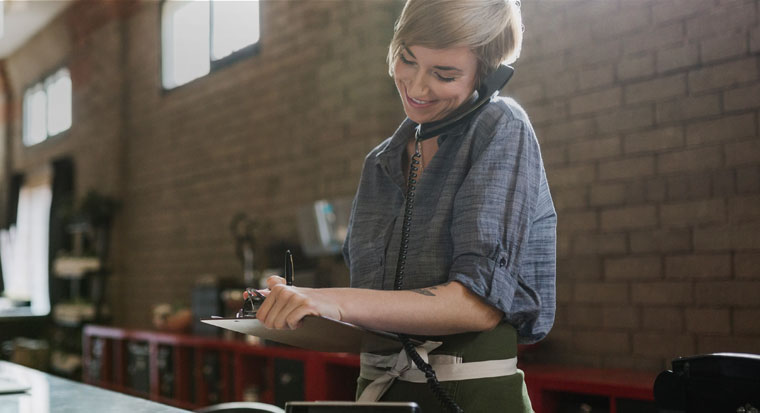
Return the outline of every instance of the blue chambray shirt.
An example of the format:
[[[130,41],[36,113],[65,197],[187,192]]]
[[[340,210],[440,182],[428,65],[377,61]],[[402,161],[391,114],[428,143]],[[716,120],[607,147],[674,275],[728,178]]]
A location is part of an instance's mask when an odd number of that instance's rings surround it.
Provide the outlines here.
[[[513,99],[497,98],[485,106],[466,124],[454,128],[438,138],[439,148],[417,183],[404,281],[404,289],[427,287],[457,280],[491,305],[504,312],[506,321],[517,329],[521,342],[528,343],[542,339],[552,327],[555,312],[556,242],[556,216],[545,173],[538,143],[527,115]],[[350,269],[351,287],[389,290],[393,288],[404,210],[406,180],[402,166],[407,144],[414,133],[415,123],[407,118],[392,136],[372,150],[366,157],[358,190],[353,202],[348,234],[343,247],[344,258]]]

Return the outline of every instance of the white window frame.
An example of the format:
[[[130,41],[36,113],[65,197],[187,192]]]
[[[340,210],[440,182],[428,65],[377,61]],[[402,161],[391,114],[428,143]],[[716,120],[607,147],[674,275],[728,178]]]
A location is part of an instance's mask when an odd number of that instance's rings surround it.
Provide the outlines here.
[[[162,68],[161,73],[162,85],[165,90],[172,89],[203,77],[234,60],[257,53],[261,35],[260,30],[260,0],[164,0],[161,6],[161,56]],[[217,36],[221,37],[222,33],[215,30],[215,6],[221,6],[244,2],[257,5],[251,17],[258,20],[249,32],[245,34],[241,43],[220,53],[217,49],[218,45]],[[190,35],[201,35],[200,39],[183,43],[175,41],[176,32],[183,29],[176,28],[174,18],[177,14],[186,11],[188,7],[199,7],[207,7],[204,15],[208,15],[208,21],[199,22]],[[191,50],[184,49],[185,53],[189,53],[201,59],[196,70],[178,75],[174,59],[178,56],[178,45],[195,48]],[[239,28],[232,32],[245,32]]]
[[[73,101],[71,77],[68,68],[64,67],[44,79],[26,88],[23,100],[23,135],[22,139],[25,146],[29,147],[43,142],[50,138],[61,134],[71,128],[72,124]],[[63,106],[59,104],[54,106],[51,103],[51,92],[58,90],[53,88],[60,88],[64,93],[64,101]],[[44,109],[34,108],[33,97],[39,93],[43,93],[39,98],[44,99]],[[57,123],[51,121],[52,116],[56,116]],[[38,132],[35,127],[43,129]]]

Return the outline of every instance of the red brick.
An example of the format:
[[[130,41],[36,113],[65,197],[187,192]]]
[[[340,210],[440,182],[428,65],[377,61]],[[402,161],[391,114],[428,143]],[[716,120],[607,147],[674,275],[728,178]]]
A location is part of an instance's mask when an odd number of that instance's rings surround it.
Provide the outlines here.
[[[580,184],[588,184],[594,181],[595,175],[595,169],[594,165],[580,165],[578,166],[570,166],[564,167],[556,166],[547,169],[548,182],[551,182],[552,188],[557,188],[565,186],[576,186]]]
[[[664,227],[679,226],[690,226],[708,223],[720,223],[726,221],[726,212],[724,199],[716,199],[710,200],[695,201],[661,205],[660,210],[660,221]]]
[[[604,260],[605,279],[610,280],[647,280],[658,279],[662,277],[662,259],[658,256],[629,256],[621,258],[609,258]]]
[[[629,235],[629,242],[632,253],[669,252],[678,252],[691,250],[691,231],[688,229],[669,229],[667,230],[659,230],[631,232]]]
[[[590,192],[590,205],[595,206],[605,206],[622,204],[626,198],[626,186],[623,184],[616,184],[592,184]]]
[[[514,97],[518,101],[524,104],[526,103],[538,101],[544,99],[544,94],[543,85],[539,83],[534,83],[530,84],[524,85],[522,87],[510,88],[510,95]]]
[[[629,289],[627,283],[599,282],[578,282],[575,286],[574,295],[574,300],[579,303],[614,304],[628,303],[628,293]]]
[[[748,165],[748,166],[737,168],[736,173],[736,184],[738,193],[756,193],[760,192],[760,166]]]
[[[756,164],[760,163],[760,139],[755,138],[755,139],[739,142],[727,144],[724,148],[726,161],[726,166],[736,166],[750,164]]]
[[[544,145],[541,150],[541,154],[543,162],[547,166],[562,165],[567,163],[567,145],[558,143],[552,143],[554,144]]]
[[[568,308],[569,325],[572,327],[593,327],[602,325],[602,312],[600,308],[595,306],[589,306],[573,305]]]
[[[700,354],[705,354],[721,352],[731,352],[757,354],[760,347],[760,338],[756,337],[739,336],[735,335],[725,336],[707,335],[698,338],[698,343],[697,352]]]
[[[655,23],[661,23],[674,20],[678,20],[704,13],[713,7],[715,1],[709,0],[671,0],[667,1],[657,1],[652,4],[652,12]]]
[[[746,33],[742,32],[734,32],[713,37],[709,37],[701,40],[700,44],[701,58],[703,63],[733,58],[746,55],[748,52],[748,41]]]
[[[683,40],[683,25],[680,21],[675,23],[655,28],[651,30],[647,30],[627,36],[622,41],[624,54],[631,54],[648,50],[654,51],[680,44]]]
[[[709,13],[701,14],[688,20],[686,27],[687,36],[690,38],[714,36],[726,33],[726,27],[732,27],[734,30],[754,27],[756,23],[756,16],[755,5],[751,2],[736,2],[730,6],[720,7],[715,8]]]
[[[760,84],[747,86],[725,91],[724,94],[724,106],[726,111],[731,111],[749,109],[754,109],[760,107]]]
[[[631,286],[632,298],[632,302],[636,304],[657,305],[677,305],[690,304],[694,301],[693,284],[690,282],[674,282],[657,281],[653,282],[642,282],[636,283]]]
[[[570,114],[573,115],[595,112],[604,111],[615,108],[620,106],[622,102],[622,88],[618,87],[590,93],[571,98],[569,101]]]
[[[737,252],[734,257],[734,269],[736,277],[740,279],[760,279],[760,252]]]
[[[620,369],[651,372],[656,371],[660,371],[671,368],[670,361],[656,356],[635,356],[627,355],[623,356],[607,355],[603,359],[602,367],[609,369]]]
[[[616,254],[625,253],[627,249],[626,239],[625,235],[620,233],[606,234],[586,234],[582,233],[575,236],[572,248],[573,254],[581,255],[586,254]]]
[[[661,180],[655,179],[651,179],[645,182],[645,190],[646,192],[645,197],[646,201],[664,201],[667,197],[667,186],[665,182]]]
[[[576,119],[542,126],[536,128],[537,134],[539,138],[548,142],[569,141],[578,138],[586,139],[595,135],[595,126],[592,119]]]
[[[691,335],[686,335],[667,333],[644,333],[642,332],[633,334],[633,355],[644,355],[651,356],[655,355],[670,358],[692,355],[695,353],[696,347],[695,339]]]
[[[559,259],[557,263],[557,278],[565,280],[598,280],[602,278],[601,259],[596,256],[572,256],[574,257]]]
[[[634,206],[603,210],[601,214],[601,227],[604,231],[623,229],[630,229],[652,227],[657,224],[656,209],[654,206],[645,206]]]
[[[731,254],[692,254],[690,255],[670,256],[665,258],[666,276],[669,279],[726,279],[731,277],[732,270],[731,265]]]
[[[711,174],[712,188],[712,197],[729,197],[737,194],[736,187],[736,175],[735,170],[724,170],[722,171],[717,171]]]
[[[731,316],[728,309],[706,308],[690,308],[685,311],[687,331],[695,333],[726,334],[731,333]]]
[[[721,113],[720,100],[719,94],[707,94],[709,95],[692,96],[676,99],[666,102],[658,102],[656,106],[656,115],[658,123],[662,123],[675,122],[705,117],[719,114]]]
[[[567,149],[568,157],[570,162],[578,162],[612,157],[618,155],[622,152],[621,145],[621,139],[617,137],[603,139],[582,141],[577,143],[569,144]]]
[[[649,105],[629,108],[624,108],[605,114],[596,115],[595,118],[598,132],[605,134],[638,129],[654,125],[654,117],[653,108]]]
[[[564,102],[551,101],[547,103],[532,103],[524,105],[526,109],[530,114],[530,119],[536,126],[546,122],[561,120],[566,117],[566,110]]]
[[[760,291],[760,281],[715,281],[713,282],[697,282],[695,288],[695,300],[698,305],[717,306],[750,307],[757,306],[757,292]]]
[[[622,332],[607,332],[587,331],[580,334],[575,334],[573,340],[575,344],[574,348],[579,351],[591,354],[630,354],[631,348],[630,339],[628,333]]]
[[[706,170],[717,169],[722,165],[723,159],[723,155],[720,147],[704,147],[706,148],[689,149],[659,154],[657,160],[657,171],[661,174],[677,172],[684,172]]]
[[[727,225],[714,227],[695,228],[694,233],[695,250],[715,251],[724,250],[737,250],[760,249],[760,223],[751,222],[751,223]]]
[[[670,127],[629,135],[624,138],[623,145],[625,153],[652,152],[657,152],[669,149],[678,148],[684,145],[684,129],[680,127]]]
[[[592,89],[611,85],[614,81],[614,67],[611,65],[602,65],[604,66],[595,67],[584,70],[578,71],[579,86],[581,90]]]
[[[625,104],[631,104],[652,101],[660,101],[669,98],[684,96],[686,95],[686,76],[682,74],[671,75],[673,76],[654,78],[656,79],[635,83],[625,87]]]
[[[643,55],[632,55],[624,56],[622,61],[619,62],[617,68],[617,79],[620,81],[635,79],[650,76],[655,73],[655,59],[653,54],[648,53]]]
[[[704,173],[683,175],[669,175],[665,181],[667,184],[667,199],[671,201],[698,200],[703,200],[711,197],[712,191],[712,187],[711,182],[712,172],[708,173]]]
[[[607,328],[617,328],[634,330],[639,328],[640,318],[638,309],[631,307],[604,307],[602,311],[603,318],[602,325]]]
[[[571,55],[567,57],[566,63],[570,67],[588,66],[608,64],[612,64],[618,60],[622,52],[620,39],[612,38],[614,39],[599,39],[594,42],[594,47],[590,47],[576,48]]]
[[[569,282],[558,281],[556,286],[557,302],[561,304],[564,304],[572,302],[573,294],[573,283]]]
[[[688,79],[689,93],[698,93],[713,90],[727,89],[745,83],[758,80],[758,69],[757,60],[753,58],[749,58],[716,65],[708,66],[698,69],[689,72]]]
[[[558,219],[558,232],[564,233],[576,231],[592,231],[598,229],[598,222],[597,213],[594,211],[582,211],[578,212],[565,212],[562,219]]]
[[[654,175],[655,171],[655,160],[654,156],[641,156],[643,157],[630,158],[600,162],[599,167],[599,180],[614,180],[645,177]]]
[[[699,122],[688,125],[686,129],[686,138],[687,144],[692,145],[734,140],[747,137],[756,136],[755,119],[755,114],[744,114],[746,115],[728,116],[714,120]]]
[[[639,32],[650,24],[650,19],[649,10],[645,7],[625,7],[613,13],[605,15],[604,18],[596,19],[592,25],[592,31],[595,38],[606,38],[619,35],[624,33]]]
[[[565,187],[554,190],[551,191],[555,207],[557,211],[563,211],[569,209],[576,209],[588,207],[588,190],[586,186],[581,186],[579,187]]]
[[[734,333],[741,335],[760,335],[760,309],[737,309],[733,311],[733,321]]]
[[[565,72],[548,77],[543,80],[545,84],[544,92],[547,99],[554,100],[555,98],[568,96],[576,93],[578,89],[578,85],[577,74],[574,72]]]
[[[686,44],[671,48],[657,51],[657,73],[664,73],[675,70],[697,66],[699,59],[699,50],[696,44]]]
[[[660,307],[647,305],[642,309],[642,328],[645,330],[666,331],[676,333],[683,331],[684,327],[684,310],[680,307]]]
[[[731,222],[740,222],[752,220],[756,221],[760,220],[760,195],[752,195],[754,196],[749,196],[730,198],[728,200],[728,215]]]

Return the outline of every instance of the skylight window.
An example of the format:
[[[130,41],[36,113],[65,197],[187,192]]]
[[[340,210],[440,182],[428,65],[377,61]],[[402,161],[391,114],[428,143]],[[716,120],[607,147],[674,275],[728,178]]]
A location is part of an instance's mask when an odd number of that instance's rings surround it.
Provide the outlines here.
[[[72,123],[72,87],[70,75],[68,69],[63,68],[44,80],[28,88],[24,94],[23,110],[24,116],[23,131],[23,141],[26,146],[31,146],[43,142],[48,138],[59,134],[69,129]]]
[[[163,4],[162,15],[163,70],[162,79],[163,86],[168,89],[176,87],[208,74],[220,61],[258,43],[260,35],[259,28],[259,0],[168,0]]]

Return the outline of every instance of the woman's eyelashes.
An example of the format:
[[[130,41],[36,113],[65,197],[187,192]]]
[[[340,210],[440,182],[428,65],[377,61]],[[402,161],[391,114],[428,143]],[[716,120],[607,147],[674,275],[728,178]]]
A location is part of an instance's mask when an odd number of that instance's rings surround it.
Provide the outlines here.
[[[437,72],[434,72],[435,76],[440,80],[444,82],[452,82],[457,79],[454,77],[448,77],[444,76]],[[411,66],[416,64],[416,62],[410,60],[405,57],[403,53],[402,52],[399,56],[400,59],[403,64]]]

